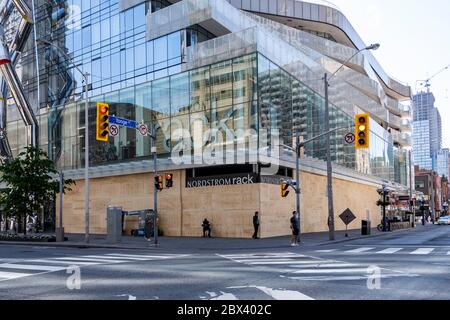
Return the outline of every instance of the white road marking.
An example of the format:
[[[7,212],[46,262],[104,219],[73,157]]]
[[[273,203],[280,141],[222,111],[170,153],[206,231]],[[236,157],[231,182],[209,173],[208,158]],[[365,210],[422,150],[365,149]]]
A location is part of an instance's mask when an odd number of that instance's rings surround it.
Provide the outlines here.
[[[121,260],[117,260],[99,259],[90,258],[76,257],[59,257],[55,258],[52,258],[59,261],[88,261],[102,263],[124,263],[129,261]]]
[[[27,270],[36,271],[49,271],[54,272],[64,270],[67,268],[61,267],[50,266],[34,265],[12,264],[4,263],[6,264],[0,264],[0,268],[7,269]]]
[[[139,258],[158,259],[165,259],[182,257],[189,256],[186,254],[171,254],[151,255],[141,255],[121,254],[108,254],[105,256],[112,256],[118,258],[124,257],[133,258]]]
[[[20,278],[33,275],[33,274],[22,273],[6,272],[1,272],[0,270],[0,281],[4,280],[8,280]]]
[[[288,260],[284,256],[277,258],[272,255],[245,255],[246,259],[242,259],[242,255],[233,255],[233,258],[227,255],[216,254],[219,256],[233,261],[238,263],[256,267],[272,267],[276,269],[281,273],[280,277],[296,280],[323,281],[339,281],[362,280],[367,280],[370,276],[368,264],[352,263],[328,259],[322,259],[317,257],[302,255],[300,260],[296,255],[288,255]],[[380,278],[403,277],[414,277],[418,275],[409,274],[402,272],[383,268],[383,273]],[[356,253],[367,252],[374,249],[374,247],[363,247],[348,251],[351,253]],[[402,250],[401,248],[389,248],[383,252],[392,252]]]
[[[123,294],[121,295],[117,295],[117,297],[127,297],[129,301],[130,300],[137,300],[137,297],[132,295],[127,294]]]
[[[297,261],[294,259],[274,259],[270,258],[272,259],[244,259],[246,260],[238,259],[232,259],[235,261],[240,263],[244,263],[261,262],[267,262],[284,261]]]
[[[75,256],[53,257],[45,259],[38,259],[24,260],[20,262],[9,262],[6,260],[0,260],[4,262],[0,264],[0,269],[21,270],[40,271],[42,272],[30,273],[21,273],[0,271],[0,281],[4,281],[31,276],[36,276],[64,270],[66,270],[68,266],[88,266],[104,264],[111,264],[128,263],[132,261],[140,261],[161,260],[173,258],[177,258],[189,256],[189,254],[173,254],[151,255],[138,255],[116,254],[110,254],[106,255],[97,255]]]
[[[221,292],[221,295],[218,296],[210,299],[211,300],[238,300],[238,298],[234,295],[230,293],[227,293]]]
[[[298,255],[292,254],[288,255],[282,254],[284,255],[276,255],[278,256],[272,255],[266,255],[262,256],[254,255],[248,255],[242,256],[244,255],[234,256],[224,255],[223,257],[234,260],[238,260],[257,259],[279,259],[288,258],[288,259],[295,258],[299,258],[306,257],[303,255]]]
[[[336,249],[331,249],[329,250],[316,250],[317,253],[330,253],[335,252],[338,250]]]
[[[298,301],[303,300],[314,300],[314,299],[302,293],[297,291],[287,290],[278,290],[270,288],[258,286],[239,286],[237,287],[229,287],[226,289],[238,289],[255,288],[263,292],[269,296],[276,300],[281,300],[285,301],[290,300]]]
[[[122,260],[126,260],[143,261],[148,261],[148,259],[146,258],[127,257],[117,257],[111,256],[93,255],[88,255],[86,256],[82,256],[82,258],[88,258],[101,259],[106,260],[104,259],[111,260],[118,259]]]
[[[427,255],[434,251],[436,249],[432,248],[420,248],[410,253],[412,255]]]
[[[304,274],[333,273],[350,273],[367,272],[368,268],[356,268],[340,269],[334,268],[336,269],[308,269],[295,271],[292,273],[299,274]]]
[[[348,253],[363,253],[374,249],[376,248],[370,247],[364,247],[356,249],[345,251]]]
[[[268,262],[264,261],[247,263],[249,265],[307,265],[309,264],[316,265],[320,263],[321,262],[316,260],[314,261],[297,261],[294,260],[290,261],[278,261]]]
[[[357,267],[361,267],[365,266],[360,264],[344,263],[321,263],[317,264],[317,263],[312,265],[298,266],[291,266],[298,269],[315,268],[338,268]]]
[[[404,248],[388,248],[380,251],[375,253],[379,254],[392,254],[400,251]]]
[[[286,276],[282,276],[293,280],[312,281],[344,281],[365,280],[371,275],[361,275],[359,276],[308,276],[304,277],[292,276],[294,277]],[[398,274],[382,274],[381,276],[380,274],[380,279],[392,278],[397,277],[413,277],[418,275]]]
[[[73,265],[87,266],[94,265],[98,265],[101,263],[92,262],[68,261],[64,261],[60,260],[58,261],[47,259],[38,259],[36,260],[31,260],[28,262],[39,263],[47,263],[54,264]]]

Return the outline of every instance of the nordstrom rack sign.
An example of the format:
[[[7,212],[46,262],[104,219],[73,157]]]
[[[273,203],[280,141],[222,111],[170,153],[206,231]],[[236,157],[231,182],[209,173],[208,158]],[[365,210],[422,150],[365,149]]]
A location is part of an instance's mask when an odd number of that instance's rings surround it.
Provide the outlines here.
[[[187,188],[214,187],[215,186],[240,185],[248,185],[255,184],[259,182],[258,175],[254,173],[249,173],[247,174],[231,175],[215,177],[203,177],[187,178],[186,185]]]

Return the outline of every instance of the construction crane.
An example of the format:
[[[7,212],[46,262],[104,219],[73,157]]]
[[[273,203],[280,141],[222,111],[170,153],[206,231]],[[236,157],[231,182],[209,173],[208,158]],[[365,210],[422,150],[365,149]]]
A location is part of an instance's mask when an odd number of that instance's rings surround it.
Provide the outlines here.
[[[430,92],[430,88],[431,86],[430,81],[443,72],[450,68],[450,64],[440,70],[439,71],[429,78],[425,80],[419,80],[416,82],[420,82],[420,85],[425,87],[426,89],[427,87],[427,92]]]

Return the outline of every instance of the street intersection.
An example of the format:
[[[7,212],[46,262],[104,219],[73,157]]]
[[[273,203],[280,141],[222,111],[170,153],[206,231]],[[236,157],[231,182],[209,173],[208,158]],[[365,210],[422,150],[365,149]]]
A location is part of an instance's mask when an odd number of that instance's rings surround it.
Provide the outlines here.
[[[446,226],[429,226],[416,230],[336,243],[290,247],[287,239],[285,247],[273,248],[270,239],[258,240],[267,242],[267,248],[260,244],[259,248],[211,248],[204,249],[200,248],[155,248],[128,250],[97,248],[72,248],[52,246],[32,246],[0,245],[0,299],[7,300],[13,299],[124,300],[332,300],[351,299],[355,300],[376,299],[388,300],[433,299],[450,299],[448,288],[450,281],[450,228]]]

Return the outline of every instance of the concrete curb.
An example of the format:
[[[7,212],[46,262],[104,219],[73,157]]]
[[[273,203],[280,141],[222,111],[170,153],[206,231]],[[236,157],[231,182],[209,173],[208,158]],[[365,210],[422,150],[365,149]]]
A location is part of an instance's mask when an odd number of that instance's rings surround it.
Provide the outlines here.
[[[0,245],[28,246],[39,247],[57,247],[61,248],[94,249],[103,249],[126,250],[158,250],[162,249],[167,250],[171,250],[174,248],[168,248],[156,246],[153,244],[143,247],[128,245],[117,245],[99,244],[73,243],[51,242],[24,242],[0,241]],[[300,248],[331,245],[365,239],[383,237],[396,234],[410,232],[417,230],[417,227],[412,229],[396,230],[398,231],[377,234],[366,236],[361,236],[332,241],[321,242],[317,243],[306,243],[301,245]],[[284,246],[277,246],[273,244],[265,246],[247,248],[243,247],[237,248],[227,248],[226,250],[260,250],[269,249],[284,248]],[[224,248],[190,248],[201,251],[211,251],[224,250]]]
[[[362,236],[351,238],[344,239],[340,240],[331,241],[315,244],[315,246],[322,246],[335,244],[357,240],[373,238],[385,237],[387,236],[396,234],[401,233],[411,232],[418,229],[416,228],[418,227],[414,228],[399,230],[391,232],[382,233],[373,235],[366,236]]]
[[[18,242],[4,241],[0,241],[0,245],[28,246],[39,247],[50,247],[73,248],[84,249],[88,248],[111,249],[137,250],[143,250],[152,249],[156,250],[160,248],[153,245],[146,247],[127,246],[113,245],[91,244],[62,243],[58,242],[50,242],[46,243],[38,242],[35,243],[31,242]]]

